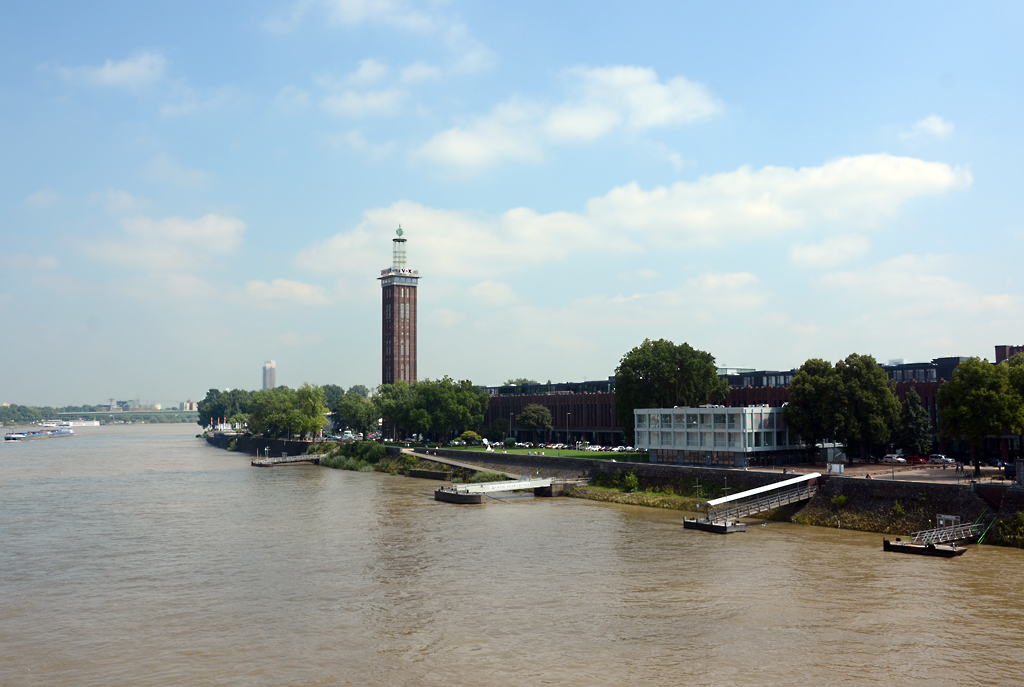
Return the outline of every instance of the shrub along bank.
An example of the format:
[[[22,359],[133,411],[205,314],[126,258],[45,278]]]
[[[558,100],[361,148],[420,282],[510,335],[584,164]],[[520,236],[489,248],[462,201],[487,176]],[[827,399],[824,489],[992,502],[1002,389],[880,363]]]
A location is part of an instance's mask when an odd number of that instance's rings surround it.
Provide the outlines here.
[[[723,488],[705,480],[702,484],[699,479],[675,479],[641,489],[641,483],[635,471],[623,471],[612,473],[597,473],[590,480],[588,485],[574,488],[568,492],[568,496],[591,500],[695,512],[703,501],[723,495]]]
[[[959,515],[962,522],[973,522],[987,510],[986,504],[969,488],[958,485],[858,479],[841,477],[831,477],[805,507],[792,517],[792,521],[801,524],[833,527],[891,534],[905,534],[934,527],[937,514]]]
[[[421,471],[433,473],[446,472],[451,473],[453,482],[484,482],[505,479],[502,475],[481,470],[477,471],[464,468],[454,468],[428,460],[414,454],[389,452],[382,444],[369,441],[358,442],[322,443],[310,447],[308,453],[320,454],[320,465],[328,468],[367,472],[376,471],[393,475],[404,474],[408,475],[410,471]]]

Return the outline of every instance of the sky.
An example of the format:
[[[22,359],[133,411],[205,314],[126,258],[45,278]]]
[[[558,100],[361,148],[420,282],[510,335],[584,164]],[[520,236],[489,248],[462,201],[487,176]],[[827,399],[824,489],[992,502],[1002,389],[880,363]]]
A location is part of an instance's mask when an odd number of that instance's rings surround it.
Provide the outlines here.
[[[721,366],[790,370],[812,357],[836,361],[854,352],[910,362],[955,355],[993,357],[994,344],[1023,344],[1024,122],[1024,7],[1018,3],[888,3],[484,2],[393,0],[289,0],[70,3],[41,1],[6,4],[0,18],[0,402],[40,405],[98,403],[111,398],[167,403],[201,399],[209,388],[260,388],[263,361],[276,360],[278,384],[378,385],[381,379],[380,270],[391,265],[391,240],[402,225],[410,267],[419,270],[419,374],[495,385],[515,376],[560,382],[612,376],[621,356],[647,338],[665,338],[711,352]]]

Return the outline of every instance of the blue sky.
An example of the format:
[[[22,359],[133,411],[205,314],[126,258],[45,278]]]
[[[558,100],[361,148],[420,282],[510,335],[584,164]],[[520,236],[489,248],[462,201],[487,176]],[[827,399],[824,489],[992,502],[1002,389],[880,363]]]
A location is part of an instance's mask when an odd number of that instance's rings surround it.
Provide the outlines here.
[[[399,222],[407,234],[410,266],[421,270],[419,376],[468,378],[487,385],[520,376],[559,381],[610,376],[622,354],[647,337],[685,341],[713,353],[721,365],[789,369],[814,356],[835,360],[854,352],[913,361],[948,355],[992,356],[992,345],[1024,343],[1019,256],[1024,244],[1021,195],[1022,13],[1017,4],[883,3],[832,7],[814,3],[500,3],[381,0],[304,0],[238,3],[34,3],[4,8],[0,28],[0,350],[4,364],[0,401],[53,405],[129,397],[165,403],[201,397],[207,388],[258,388],[263,360],[277,360],[279,383],[380,383],[379,270],[390,264],[391,239]]]

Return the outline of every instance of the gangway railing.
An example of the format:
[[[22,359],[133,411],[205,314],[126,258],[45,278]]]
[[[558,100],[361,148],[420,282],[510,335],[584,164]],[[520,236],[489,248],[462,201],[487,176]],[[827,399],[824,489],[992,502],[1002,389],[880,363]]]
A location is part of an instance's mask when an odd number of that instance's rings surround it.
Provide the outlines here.
[[[811,498],[817,489],[816,480],[822,475],[815,472],[740,492],[732,495],[710,500],[702,505],[707,513],[707,520],[711,522],[725,522]]]
[[[985,520],[988,513],[987,509],[974,523],[956,525],[925,530],[912,533],[911,544],[937,544],[962,541],[974,539],[982,535],[987,528]]]
[[[257,458],[250,462],[252,466],[264,467],[291,463],[308,462],[319,463],[320,456],[311,454],[300,454],[292,456],[286,455],[278,457],[271,457]]]
[[[708,509],[708,521],[713,522],[727,522],[758,513],[812,498],[818,489],[814,484],[775,492],[759,498],[712,510]]]
[[[506,480],[493,482],[457,484],[439,488],[442,490],[460,494],[485,493],[504,491],[522,490],[548,487],[552,485],[553,478],[534,478],[527,477],[517,480]]]

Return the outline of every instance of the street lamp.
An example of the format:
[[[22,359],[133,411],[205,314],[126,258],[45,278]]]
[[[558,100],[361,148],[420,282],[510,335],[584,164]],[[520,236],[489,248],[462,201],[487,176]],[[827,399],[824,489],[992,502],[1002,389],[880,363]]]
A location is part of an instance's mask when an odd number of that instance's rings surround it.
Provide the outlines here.
[[[509,437],[510,437],[514,438],[512,434],[512,421],[514,413],[510,408],[509,419]]]
[[[571,416],[571,412],[567,412],[567,445],[571,440],[570,436]]]

